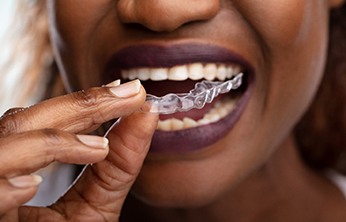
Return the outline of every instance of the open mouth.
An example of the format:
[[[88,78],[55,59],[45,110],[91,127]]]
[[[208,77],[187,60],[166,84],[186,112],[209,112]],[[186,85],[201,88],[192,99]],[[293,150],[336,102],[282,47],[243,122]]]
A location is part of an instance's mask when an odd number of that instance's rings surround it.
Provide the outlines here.
[[[237,90],[232,90],[228,93],[219,95],[200,109],[193,109],[186,112],[178,112],[166,115],[160,115],[158,125],[152,141],[151,150],[152,153],[183,153],[195,151],[202,149],[216,142],[227,134],[235,124],[239,118],[249,97],[250,86],[252,82],[251,73],[251,67],[244,61],[222,48],[211,46],[189,45],[185,46],[165,48],[154,46],[142,46],[133,48],[131,47],[121,51],[116,57],[116,75],[121,77],[122,81],[127,81],[135,79],[141,80],[142,84],[148,93],[156,96],[163,96],[170,93],[186,93],[195,87],[195,84],[204,80],[213,81],[227,81],[242,73],[244,74],[241,86]],[[129,62],[130,53],[133,56],[138,55]],[[184,53],[186,49],[190,52],[188,54]],[[181,54],[181,59],[175,56]],[[199,50],[203,47],[203,53]]]
[[[159,96],[171,93],[182,93],[189,92],[195,84],[203,80],[214,81],[225,81],[230,80],[244,71],[244,68],[236,64],[220,64],[210,63],[206,64],[200,63],[192,63],[194,64],[181,65],[168,68],[136,68],[124,70],[121,71],[121,76],[124,81],[136,79],[141,80],[143,85],[146,89],[147,93]],[[182,130],[184,129],[196,127],[216,122],[228,115],[234,108],[236,103],[240,97],[243,87],[238,90],[236,90],[226,96],[224,95],[220,95],[212,100],[213,101],[200,109],[195,109],[185,112],[178,112],[167,115],[160,115],[160,120],[158,124],[157,130],[168,131]]]

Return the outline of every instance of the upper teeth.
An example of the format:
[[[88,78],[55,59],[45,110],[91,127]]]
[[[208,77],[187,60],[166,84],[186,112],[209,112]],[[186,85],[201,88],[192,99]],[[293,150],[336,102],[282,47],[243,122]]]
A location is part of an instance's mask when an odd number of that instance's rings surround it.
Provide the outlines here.
[[[159,81],[166,80],[183,81],[189,79],[194,80],[198,80],[205,79],[211,81],[217,79],[223,82],[225,79],[229,79],[241,72],[241,66],[234,64],[221,64],[209,63],[205,64],[199,63],[194,63],[192,64],[182,65],[176,66],[169,68],[135,68],[121,71],[121,75],[123,79],[130,79],[128,80],[138,79],[143,81],[148,80]]]

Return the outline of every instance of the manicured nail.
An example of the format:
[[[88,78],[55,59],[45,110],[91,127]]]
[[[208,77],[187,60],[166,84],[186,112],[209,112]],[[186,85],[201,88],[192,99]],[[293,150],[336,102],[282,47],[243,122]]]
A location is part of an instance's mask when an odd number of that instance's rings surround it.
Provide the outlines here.
[[[120,79],[116,80],[104,86],[109,87],[115,87],[120,85],[121,84],[121,80]]]
[[[83,143],[88,146],[95,148],[107,148],[109,142],[107,138],[97,136],[87,135],[77,135],[77,138]]]
[[[13,185],[14,187],[21,188],[28,188],[32,187],[37,186],[42,182],[42,177],[38,175],[26,175],[24,176],[20,176],[8,179],[9,183]]]
[[[120,98],[126,98],[131,97],[138,94],[139,93],[141,84],[139,80],[133,80],[133,81],[114,87],[110,88],[110,91],[116,96]]]

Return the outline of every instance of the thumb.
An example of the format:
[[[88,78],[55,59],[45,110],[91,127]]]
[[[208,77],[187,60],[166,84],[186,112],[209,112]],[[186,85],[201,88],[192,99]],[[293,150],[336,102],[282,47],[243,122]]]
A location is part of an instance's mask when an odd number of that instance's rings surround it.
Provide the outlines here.
[[[72,218],[78,216],[76,219],[83,221],[82,215],[88,216],[85,219],[91,220],[90,215],[98,216],[100,218],[92,218],[94,221],[98,219],[113,221],[117,220],[120,215],[121,209],[127,195],[131,187],[138,175],[148,151],[152,136],[156,128],[158,119],[156,115],[141,112],[137,112],[127,117],[121,119],[117,126],[112,129],[108,136],[110,148],[109,154],[104,161],[98,163],[88,167],[77,183],[73,186],[65,196],[60,199],[58,203],[52,206],[52,208],[63,213]]]

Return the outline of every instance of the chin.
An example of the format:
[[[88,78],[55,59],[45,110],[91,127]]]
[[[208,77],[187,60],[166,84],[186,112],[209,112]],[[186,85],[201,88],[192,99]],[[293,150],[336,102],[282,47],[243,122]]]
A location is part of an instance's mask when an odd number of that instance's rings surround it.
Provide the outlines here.
[[[157,184],[156,185],[152,183],[148,184],[141,184],[141,181],[136,182],[131,192],[134,197],[142,202],[147,205],[152,207],[165,208],[197,208],[209,205],[213,203],[219,196],[214,188],[200,187],[200,189],[196,189],[196,187],[187,185],[184,187],[181,186],[174,189],[170,189],[166,187],[162,187],[161,185]],[[149,187],[145,186],[149,184]]]
[[[206,147],[206,152],[189,156],[180,157],[182,155],[172,156],[168,160],[167,156],[155,158],[150,155],[145,162],[139,175],[131,191],[132,195],[145,204],[153,207],[168,208],[196,208],[210,205],[216,202],[232,192],[250,172],[254,168],[253,159],[242,161],[238,158],[228,158],[233,155],[226,152],[235,146],[230,147],[227,142],[228,138],[224,138],[224,140],[214,146]]]

